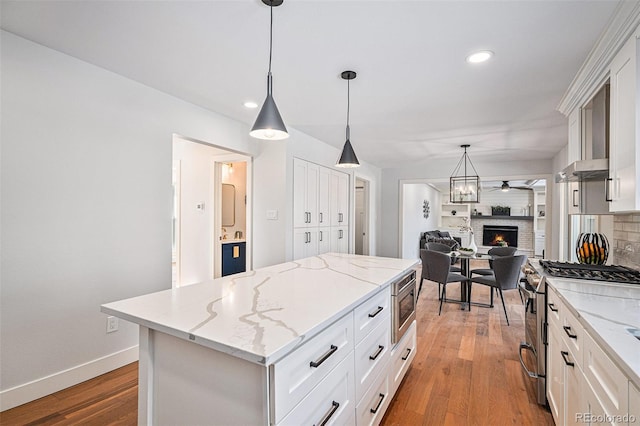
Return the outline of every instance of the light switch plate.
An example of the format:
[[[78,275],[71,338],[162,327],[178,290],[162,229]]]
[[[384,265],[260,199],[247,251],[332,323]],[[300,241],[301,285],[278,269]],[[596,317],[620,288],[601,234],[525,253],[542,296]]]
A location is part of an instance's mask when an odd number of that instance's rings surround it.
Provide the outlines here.
[[[267,220],[277,220],[278,218],[278,211],[276,210],[267,210],[266,212],[266,216]]]

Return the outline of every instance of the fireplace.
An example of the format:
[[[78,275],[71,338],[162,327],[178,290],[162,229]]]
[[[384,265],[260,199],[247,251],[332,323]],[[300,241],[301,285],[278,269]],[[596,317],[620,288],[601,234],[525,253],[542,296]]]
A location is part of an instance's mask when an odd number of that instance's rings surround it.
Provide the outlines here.
[[[518,226],[512,226],[500,225],[496,226],[492,225],[483,225],[483,246],[503,246],[505,241],[507,246],[514,247],[518,247]]]

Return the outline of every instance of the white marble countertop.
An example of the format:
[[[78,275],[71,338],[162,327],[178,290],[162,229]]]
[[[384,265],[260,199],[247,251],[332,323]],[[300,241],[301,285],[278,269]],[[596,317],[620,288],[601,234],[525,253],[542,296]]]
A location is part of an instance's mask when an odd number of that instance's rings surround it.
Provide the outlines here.
[[[132,298],[102,305],[102,312],[263,365],[271,364],[351,310],[419,262],[412,260],[329,253],[217,279],[210,281]]]
[[[547,283],[558,291],[559,295],[564,299],[582,324],[592,337],[631,380],[636,386],[640,386],[640,341],[625,329],[630,328],[640,329],[640,285],[609,283],[587,280],[565,279],[547,276]],[[531,265],[538,269],[539,265]]]

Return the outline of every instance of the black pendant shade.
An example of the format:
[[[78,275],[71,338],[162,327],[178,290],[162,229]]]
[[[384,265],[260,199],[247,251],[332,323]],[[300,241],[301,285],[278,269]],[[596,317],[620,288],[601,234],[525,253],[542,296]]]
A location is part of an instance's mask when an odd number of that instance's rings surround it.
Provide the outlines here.
[[[268,88],[267,95],[253,127],[250,132],[250,136],[260,139],[271,140],[281,140],[287,138],[289,136],[283,120],[279,112],[271,92],[272,78],[269,72],[268,79]]]
[[[360,164],[354,151],[350,141],[350,129],[349,122],[350,102],[349,81],[356,78],[356,72],[352,71],[345,71],[340,75],[343,79],[347,80],[348,86],[347,118],[346,133],[346,140],[340,157],[335,167],[348,168],[360,167]]]
[[[250,132],[250,136],[260,139],[269,140],[281,140],[289,137],[286,127],[277,107],[272,95],[272,79],[271,68],[272,52],[273,12],[273,8],[282,4],[283,0],[261,0],[264,4],[270,7],[270,18],[269,51],[269,66],[267,80],[267,95],[262,107]]]

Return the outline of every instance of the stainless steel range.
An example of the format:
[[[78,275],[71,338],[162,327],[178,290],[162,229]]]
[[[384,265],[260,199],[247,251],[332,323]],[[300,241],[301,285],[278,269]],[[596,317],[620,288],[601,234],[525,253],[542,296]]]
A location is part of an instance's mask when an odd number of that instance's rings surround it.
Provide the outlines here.
[[[543,268],[546,274],[551,276],[572,279],[584,279],[609,282],[613,282],[633,284],[640,284],[640,272],[623,266],[609,265],[594,265],[549,261],[541,260],[540,264]]]
[[[547,405],[546,394],[546,357],[547,337],[546,304],[546,286],[545,277],[538,274],[528,261],[523,269],[526,279],[519,282],[520,293],[525,297],[525,341],[519,345],[519,355],[522,368],[529,377],[536,380],[536,393],[538,404]]]

